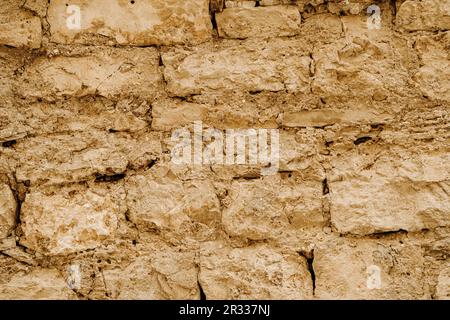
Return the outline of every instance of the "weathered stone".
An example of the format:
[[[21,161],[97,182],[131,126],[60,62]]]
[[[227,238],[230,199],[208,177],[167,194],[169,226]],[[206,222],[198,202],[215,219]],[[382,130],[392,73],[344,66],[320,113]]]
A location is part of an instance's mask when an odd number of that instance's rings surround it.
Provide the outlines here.
[[[408,0],[403,2],[400,6],[396,16],[396,25],[410,31],[426,30],[427,31],[446,30],[450,29],[450,2],[447,0],[425,0],[421,1],[413,0]]]
[[[64,300],[75,299],[77,298],[76,293],[71,290],[64,279],[58,271],[54,269],[49,269],[37,268],[28,273],[22,272],[13,276],[11,280],[5,284],[0,284],[0,299],[11,300]]]
[[[152,115],[153,119],[152,124],[152,128],[155,130],[169,131],[172,129],[176,129],[188,125],[192,125],[196,121],[202,121],[205,117],[207,109],[204,105],[199,104],[174,101],[158,101],[152,105]]]
[[[328,183],[330,187],[331,213],[331,221],[338,232],[364,235],[373,233],[403,230],[410,231],[416,231],[450,225],[448,217],[450,202],[448,198],[449,186],[449,152],[438,145],[420,144],[414,141],[415,145],[408,149],[396,147],[388,148],[376,144],[365,147],[365,153],[351,151],[333,159],[333,170],[329,175]]]
[[[0,239],[7,238],[15,227],[16,215],[16,200],[9,186],[5,184],[0,184]]]
[[[321,196],[322,192],[322,182],[298,181],[298,177],[291,174],[291,177],[274,177],[270,176],[262,179],[249,182],[245,181],[233,181],[229,194],[229,198],[225,202],[230,204],[225,208],[222,218],[222,223],[228,235],[238,236],[253,240],[278,239],[289,227],[301,229],[322,225],[324,221]]]
[[[316,48],[313,53],[314,65],[314,79],[312,83],[312,93],[319,95],[324,99],[330,98],[337,101],[344,97],[346,101],[353,97],[359,97],[358,106],[360,110],[365,100],[370,99],[370,106],[374,101],[383,101],[389,96],[404,94],[408,91],[408,70],[401,64],[402,54],[392,41],[392,32],[381,30],[367,30],[365,19],[359,17],[347,16],[341,18],[347,37]]]
[[[168,83],[168,91],[175,96],[186,96],[215,90],[272,91],[309,92],[309,70],[311,59],[306,54],[305,49],[299,41],[275,39],[276,40],[260,41],[253,43],[249,42],[244,45],[239,45],[232,47],[222,47],[211,52],[211,48],[203,48],[190,52],[183,50],[176,50],[163,54],[164,72],[165,78]],[[301,52],[305,52],[305,56],[302,56]]]
[[[438,277],[438,282],[436,290],[436,298],[442,300],[450,300],[450,267],[447,263],[446,268],[443,268]]]
[[[124,215],[126,210],[124,206],[125,194],[121,184],[110,184],[106,186],[100,185],[93,185],[89,187],[78,185],[63,188],[33,189],[27,196],[21,211],[21,226],[25,236],[20,240],[24,246],[45,254],[51,255],[66,254],[95,248],[101,245],[103,241],[113,237],[114,233],[117,228],[120,215]]]
[[[159,56],[156,50],[152,48],[118,49],[111,49],[89,53],[87,52],[79,56],[59,56],[52,58],[40,57],[27,67],[23,76],[20,91],[23,96],[50,99],[67,96],[81,97],[89,95],[97,95],[109,98],[116,98],[127,94],[151,99],[156,96],[162,79],[158,66]]]
[[[42,35],[41,18],[33,16],[30,12],[22,9],[23,1],[15,0],[8,1],[4,0],[1,4],[0,13],[0,45],[6,45],[14,47],[35,49],[41,47]]]
[[[209,242],[202,244],[201,248],[199,282],[207,298],[212,300],[223,299],[291,299],[298,300],[312,298],[312,281],[307,268],[306,259],[295,253],[284,252],[264,245],[256,245],[249,247],[232,249],[221,243]]]
[[[220,219],[220,204],[215,192],[214,187],[207,181],[203,181],[199,180],[195,181],[184,182],[179,179],[172,173],[168,167],[157,167],[145,174],[139,174],[128,179],[126,183],[127,195],[127,200],[129,211],[129,218],[142,230],[165,230],[186,235],[192,234],[193,226],[197,225],[200,234],[204,228],[215,227]]]
[[[362,235],[380,232],[399,231],[397,230],[416,231],[450,225],[449,216],[450,201],[447,194],[450,190],[449,182],[431,183],[412,183],[407,181],[393,180],[373,176],[369,177],[363,177],[330,183],[331,197],[331,214],[332,222],[337,231],[344,233],[350,233]]]
[[[237,8],[226,9],[222,12],[216,14],[216,19],[218,27],[219,37],[243,39],[251,37],[271,37],[292,36],[299,33],[300,27],[301,17],[297,7],[293,6],[275,6],[271,7]]]
[[[422,250],[417,246],[408,243],[404,244],[394,241],[389,241],[334,238],[321,246],[315,248],[313,265],[316,278],[315,298],[324,299],[431,299],[430,293],[426,288],[426,277],[424,271],[425,265]]]
[[[10,21],[12,22],[4,23],[0,24],[0,44],[5,45],[16,47],[26,47],[35,49],[40,47],[42,39],[41,30],[41,20],[37,17],[33,17],[26,20]]]
[[[319,127],[330,126],[336,124],[350,124],[378,122],[384,122],[390,117],[376,114],[376,113],[369,110],[346,110],[321,109],[317,110],[291,112],[283,114],[281,120],[282,124],[287,127]]]
[[[29,181],[32,185],[41,184],[57,184],[67,182],[75,182],[93,179],[99,176],[112,176],[123,173],[129,167],[144,167],[151,161],[156,159],[161,152],[160,135],[156,133],[145,133],[135,136],[130,143],[131,134],[123,133],[109,134],[105,132],[92,131],[83,133],[53,135],[52,143],[48,143],[46,138],[42,136],[26,140],[16,145],[16,151],[14,155],[27,160],[22,162],[17,169],[17,178],[21,181]]]
[[[183,248],[172,248],[166,244],[156,243],[151,243],[152,246],[140,247],[141,254],[133,259],[124,269],[108,268],[102,271],[106,287],[111,298],[125,300],[141,300],[170,299],[181,300],[185,299],[194,300],[200,300],[200,294],[197,282],[197,267],[195,263],[195,251],[187,251]]]
[[[418,50],[421,58],[422,64],[418,71],[414,76],[414,78],[418,83],[424,95],[432,99],[439,101],[450,101],[450,58],[448,54],[448,48],[450,45],[450,32],[447,32],[434,39],[428,36],[420,37],[416,42],[415,48]],[[450,9],[450,1],[449,3],[449,11]]]
[[[212,27],[209,15],[208,0],[188,0],[184,1],[172,0],[115,1],[105,0],[75,0],[70,2],[70,6],[78,6],[80,14],[80,26],[70,24],[76,15],[75,11],[70,11],[64,1],[52,1],[49,6],[47,19],[50,25],[51,40],[58,43],[71,44],[75,43],[88,44],[96,44],[102,37],[107,39],[106,44],[134,45],[141,46],[155,45],[192,44],[203,42],[211,38],[212,34]]]

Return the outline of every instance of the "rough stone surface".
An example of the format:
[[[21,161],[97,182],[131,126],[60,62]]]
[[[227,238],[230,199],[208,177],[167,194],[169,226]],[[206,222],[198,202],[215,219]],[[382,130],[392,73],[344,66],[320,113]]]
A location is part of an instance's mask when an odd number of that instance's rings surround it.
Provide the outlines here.
[[[9,1],[7,0],[2,0],[0,3],[0,45],[6,45],[14,47],[35,49],[40,48],[42,40],[42,34],[41,19],[27,11],[22,9],[20,5],[22,1],[16,0]]]
[[[450,2],[447,0],[427,0],[423,1],[409,0],[402,3],[397,14],[396,19],[397,25],[407,30],[412,31],[425,30],[429,31],[442,30],[446,30],[450,29]]]
[[[78,6],[80,10],[81,21],[80,28],[67,28],[67,21],[73,13],[67,11],[67,7],[65,1],[52,1],[49,6],[47,19],[50,25],[51,40],[58,43],[69,44],[77,43],[86,44],[96,44],[99,38],[105,38],[107,44],[133,45],[138,46],[200,43],[210,39],[212,35],[212,28],[208,8],[208,0],[188,0],[184,1],[172,0],[145,0],[132,2],[128,1],[92,0],[78,0],[70,2],[71,6]]]
[[[305,51],[300,41],[273,40],[244,43],[238,43],[234,46],[226,46],[215,50],[211,52],[210,48],[202,48],[190,53],[184,50],[176,50],[163,54],[163,62],[166,66],[164,75],[167,82],[169,93],[175,96],[182,96],[198,94],[211,90],[220,91],[225,90],[268,91],[289,91],[305,93],[309,91],[309,69],[311,61],[310,56],[301,56],[301,52]]]
[[[199,281],[206,296],[212,299],[304,299],[312,297],[312,283],[307,269],[306,260],[298,255],[283,252],[261,245],[246,248],[232,249],[225,247],[220,243],[204,243],[201,253]]]
[[[65,280],[57,270],[51,269],[43,269],[37,268],[28,273],[19,273],[12,277],[10,281],[0,286],[0,298],[6,300],[63,300],[76,299],[76,295],[73,291],[69,289]]]
[[[450,215],[450,79],[449,0],[372,1],[274,0],[70,0],[0,0],[0,299],[81,299],[85,300],[152,299],[449,299]],[[241,129],[252,137],[274,130],[267,149],[276,150],[274,142],[279,141],[279,154],[271,160],[258,153],[258,161],[250,162],[250,136],[245,139],[245,164],[203,160],[214,145],[218,155],[241,156],[240,150],[227,151],[226,134]],[[174,152],[190,145],[190,163],[172,162]],[[366,13],[371,4],[380,7],[380,18]],[[79,8],[81,28],[73,28]]]
[[[24,235],[22,243],[26,246],[39,252],[51,254],[64,254],[96,248],[106,239],[113,237],[118,225],[119,215],[124,214],[124,193],[121,185],[110,185],[106,186],[94,186],[90,188],[77,186],[59,189],[57,195],[54,190],[32,190],[23,204],[22,213],[22,228]]]
[[[97,95],[109,98],[113,98],[124,94],[141,96],[149,98],[156,96],[161,77],[158,71],[158,54],[153,48],[133,50],[133,54],[127,54],[127,50],[113,49],[98,52],[88,52],[82,53],[74,52],[72,57],[60,56],[49,58],[37,58],[32,65],[25,70],[22,81],[25,85],[19,89],[24,96],[39,98],[69,96],[81,97],[89,95]]]
[[[298,9],[294,6],[275,6],[273,7],[235,8],[226,9],[220,13],[216,14],[219,36],[226,38],[232,38],[243,39],[251,37],[263,37],[292,36],[298,34],[300,27],[301,17]]]
[[[16,214],[16,201],[12,192],[9,186],[4,184],[0,184],[0,239],[7,238],[15,226]]]
[[[315,295],[320,299],[428,299],[432,298],[427,294],[425,283],[419,280],[424,277],[424,267],[425,263],[422,252],[412,245],[389,241],[361,240],[357,243],[353,240],[334,240],[333,243],[328,243],[326,248],[316,248],[314,252],[314,268],[316,276],[316,284]]]

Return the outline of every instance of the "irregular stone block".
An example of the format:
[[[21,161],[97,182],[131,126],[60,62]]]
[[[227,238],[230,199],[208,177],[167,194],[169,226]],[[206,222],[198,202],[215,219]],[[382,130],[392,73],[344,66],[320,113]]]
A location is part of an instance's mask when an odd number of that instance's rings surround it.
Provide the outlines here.
[[[310,81],[309,76],[311,58],[307,55],[305,46],[297,40],[272,39],[267,41],[247,42],[241,45],[220,47],[212,51],[209,47],[198,48],[191,52],[177,49],[163,54],[164,76],[168,84],[167,90],[174,96],[185,96],[203,93],[209,91],[239,90],[244,91],[283,91],[308,93],[310,89],[309,85]]]
[[[0,23],[0,45],[7,45],[15,47],[25,47],[35,49],[41,46],[42,37],[41,24],[41,20],[37,17],[32,17],[25,20],[12,21],[7,23]]]
[[[58,56],[53,58],[41,57],[36,59],[32,64],[28,65],[22,78],[21,86],[19,90],[22,95],[28,97],[42,98],[52,100],[56,97],[72,96],[79,97],[90,95],[97,95],[109,98],[117,98],[125,94],[138,96],[151,99],[157,95],[162,80],[158,65],[159,55],[154,48],[136,48],[134,49],[113,49],[98,51],[91,53],[87,52],[78,56]]]
[[[200,294],[197,279],[198,270],[195,262],[196,258],[195,251],[188,251],[184,248],[171,247],[163,243],[155,243],[151,242],[150,245],[140,246],[140,254],[136,257],[125,267],[120,269],[116,268],[106,268],[102,272],[106,286],[110,296],[114,299],[127,300],[200,300]]]
[[[16,216],[16,200],[9,186],[5,184],[0,184],[0,239],[7,238],[13,230],[15,226]]]
[[[120,215],[124,215],[126,210],[124,205],[125,195],[121,184],[110,184],[106,186],[98,185],[87,186],[77,185],[66,187],[59,187],[44,189],[32,189],[23,204],[21,212],[21,225],[24,235],[20,242],[24,246],[44,254],[53,255],[67,254],[90,249],[94,249],[113,236],[117,228]]]
[[[422,64],[418,71],[414,76],[413,79],[417,81],[422,92],[426,96],[434,100],[441,101],[450,101],[450,58],[448,54],[448,48],[450,45],[450,32],[445,32],[441,36],[431,38],[430,36],[420,37],[416,42],[415,48],[419,53]]]
[[[334,158],[332,162],[333,170],[329,172],[329,179],[331,210],[331,221],[338,232],[365,235],[373,233],[403,230],[410,231],[419,231],[423,229],[430,229],[449,225],[450,201],[448,197],[450,185],[449,153],[438,145],[420,144],[416,141],[409,148],[384,146],[377,144],[367,145],[364,153],[357,150],[344,153],[339,157]]]
[[[438,283],[436,289],[436,298],[440,300],[450,300],[450,266],[447,262],[447,264],[441,271],[438,277]]]
[[[403,66],[401,49],[397,48],[397,44],[390,30],[367,30],[366,20],[355,16],[346,16],[341,18],[346,35],[346,39],[338,39],[329,44],[317,46],[312,54],[314,61],[314,78],[312,84],[312,92],[326,100],[330,98],[347,104],[351,98],[358,98],[357,107],[362,108],[365,100],[369,99],[370,103],[365,103],[373,108],[374,101],[384,101],[389,97],[403,95],[412,91],[408,82],[410,78],[407,69]]]
[[[212,26],[209,14],[209,0],[188,0],[184,1],[172,0],[144,0],[136,1],[104,0],[75,0],[70,2],[70,9],[64,1],[50,1],[47,18],[50,25],[51,40],[58,43],[69,44],[77,43],[86,44],[96,44],[106,38],[106,44],[134,45],[139,46],[185,44],[195,44],[209,40],[212,36]]]
[[[158,133],[145,133],[132,137],[126,133],[109,134],[105,132],[92,131],[83,133],[63,134],[53,136],[50,141],[44,135],[24,140],[17,144],[14,156],[22,159],[17,168],[17,179],[23,182],[27,181],[33,185],[42,184],[56,184],[83,181],[94,179],[98,176],[112,176],[123,173],[128,167],[133,168],[144,167],[151,161],[156,159],[161,153],[160,137]]]
[[[306,259],[295,253],[284,252],[264,245],[259,245],[243,248],[230,248],[221,243],[208,242],[201,245],[199,281],[207,299],[216,300],[261,299],[300,300],[312,298],[312,280],[307,268]]]
[[[163,230],[170,231],[181,234],[186,237],[192,234],[193,226],[197,225],[198,233],[200,237],[203,232],[208,232],[208,227],[215,227],[220,220],[220,204],[212,184],[205,180],[196,180],[188,182],[184,182],[180,180],[166,167],[157,167],[157,168],[145,174],[141,174],[130,177],[126,182],[127,196],[127,200],[130,220],[134,222],[140,230]]]
[[[425,0],[421,1],[411,0],[403,2],[400,6],[396,16],[396,25],[409,31],[417,31],[422,30],[429,31],[446,30],[450,29],[450,1],[446,0]]]
[[[12,0],[10,1],[4,1],[1,3],[0,14],[0,45],[6,45],[14,47],[36,49],[41,46],[42,38],[42,30],[40,18],[35,16],[30,12],[23,9],[24,1]]]
[[[219,36],[226,38],[232,38],[243,39],[251,37],[273,37],[292,36],[298,34],[300,29],[301,17],[297,7],[293,6],[275,6],[271,7],[237,8],[226,9],[222,12],[216,14],[216,18]]]
[[[5,284],[0,284],[0,299],[9,300],[73,300],[77,299],[76,293],[70,289],[65,280],[57,270],[53,269],[48,269],[38,268],[27,273],[21,272],[15,275]]]
[[[204,105],[193,103],[189,103],[174,101],[158,101],[152,105],[152,129],[157,130],[168,131],[189,125],[193,125],[194,121],[202,121],[205,117],[207,107]]]
[[[308,227],[321,226],[324,222],[322,211],[322,183],[318,181],[300,181],[291,174],[291,179],[287,176],[285,180],[277,176],[270,176],[260,180],[246,181],[234,181],[229,192],[229,197],[226,201],[228,205],[222,215],[222,222],[227,234],[253,240],[278,239],[289,228],[303,229]]]
[[[403,230],[410,231],[417,231],[450,225],[450,221],[448,217],[450,213],[450,201],[448,197],[450,190],[450,183],[446,182],[434,183],[413,183],[405,181],[393,180],[373,176],[369,177],[361,177],[342,181],[330,182],[331,198],[331,222],[338,232],[365,235],[373,233]]]
[[[334,238],[314,250],[314,257],[313,266],[316,278],[315,296],[320,299],[430,299],[431,295],[426,288],[427,279],[425,273],[425,263],[421,247],[407,243],[403,244],[396,241],[389,241]]]

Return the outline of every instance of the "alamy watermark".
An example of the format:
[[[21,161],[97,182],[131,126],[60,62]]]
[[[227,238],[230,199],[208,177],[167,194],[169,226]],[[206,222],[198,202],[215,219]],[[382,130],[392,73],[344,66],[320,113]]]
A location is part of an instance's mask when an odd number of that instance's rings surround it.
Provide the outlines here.
[[[279,168],[280,150],[279,129],[228,129],[224,131],[212,128],[203,129],[203,124],[200,120],[193,123],[193,131],[186,128],[177,129],[172,134],[172,140],[175,144],[171,152],[171,159],[172,163],[179,165],[183,164],[188,165],[210,165],[214,164],[219,165],[262,165],[261,175],[269,175],[277,173]]]
[[[369,290],[377,289],[381,289],[381,268],[375,265],[371,265],[367,267],[367,276],[366,285]]]
[[[81,10],[79,6],[75,5],[68,5],[66,8],[66,12],[68,15],[66,19],[66,25],[69,30],[77,30],[81,29]]]
[[[381,29],[381,10],[379,6],[375,5],[370,5],[367,9],[367,14],[369,15],[367,19],[367,27],[370,31],[375,29],[377,30]]]

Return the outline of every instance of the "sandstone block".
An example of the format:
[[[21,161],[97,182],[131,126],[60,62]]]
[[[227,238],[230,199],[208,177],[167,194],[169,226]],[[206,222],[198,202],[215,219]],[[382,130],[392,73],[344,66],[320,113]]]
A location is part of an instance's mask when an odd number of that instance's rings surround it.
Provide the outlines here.
[[[156,45],[192,44],[208,41],[212,35],[212,27],[209,15],[209,0],[188,0],[184,1],[170,0],[116,1],[104,0],[74,0],[69,3],[76,10],[70,12],[64,1],[51,1],[48,10],[48,21],[50,25],[51,40],[58,43],[69,44],[77,43],[86,44],[95,44],[103,38],[107,39],[106,44],[115,45],[113,44],[143,46]],[[79,11],[79,25],[75,24],[76,15]]]
[[[17,177],[19,181],[27,181],[33,185],[44,184],[57,184],[90,180],[94,179],[99,176],[111,176],[123,173],[127,167],[134,168],[144,167],[151,161],[156,159],[161,153],[161,146],[159,134],[155,133],[145,133],[132,137],[126,133],[110,134],[98,131],[90,131],[90,132],[54,135],[50,142],[44,135],[22,141],[16,145],[16,151],[13,155],[25,160],[17,167]]]
[[[139,96],[150,99],[157,95],[161,79],[158,66],[159,56],[156,50],[152,48],[137,48],[131,51],[127,49],[113,49],[98,51],[91,53],[87,52],[78,56],[59,56],[52,58],[40,57],[27,67],[23,76],[19,92],[24,96],[51,100],[57,97],[71,96],[76,97],[81,97],[89,95],[97,95],[109,98],[117,98],[125,94]]]
[[[424,30],[429,31],[446,30],[450,29],[450,1],[446,0],[427,0],[423,1],[409,0],[402,3],[400,6],[396,16],[396,25],[409,31],[415,31]]]
[[[352,98],[359,98],[359,108],[367,98],[373,101],[383,101],[392,96],[405,94],[409,89],[408,85],[409,75],[407,70],[402,64],[402,55],[395,43],[391,43],[393,34],[388,30],[367,30],[365,19],[352,16],[341,17],[346,36],[346,40],[340,39],[336,40],[329,44],[319,46],[313,51],[314,67],[314,79],[312,83],[312,92],[324,98],[329,98],[341,101],[340,97],[345,97],[345,103]]]
[[[15,226],[16,216],[16,200],[9,186],[5,184],[0,184],[0,240],[8,237]]]
[[[129,178],[126,183],[127,195],[127,200],[130,220],[134,222],[140,230],[163,230],[181,234],[185,236],[192,235],[192,227],[197,225],[200,234],[204,230],[217,225],[220,220],[220,204],[212,184],[207,181],[197,180],[188,182],[184,182],[179,179],[166,167],[157,167],[156,169],[144,174],[140,174]]]
[[[36,49],[41,46],[42,38],[42,30],[40,18],[35,16],[30,12],[23,9],[24,1],[14,0],[9,1],[2,1],[0,11],[0,45],[6,45],[19,48]]]
[[[365,154],[357,151],[345,153],[333,160],[333,169],[329,174],[329,178],[331,209],[331,221],[338,232],[365,235],[373,233],[403,230],[412,231],[448,226],[450,222],[448,218],[450,203],[448,197],[449,187],[449,153],[437,144],[434,151],[430,145],[424,144],[419,144],[414,140],[415,145],[409,148],[389,147],[375,144],[371,146],[367,145]]]
[[[442,300],[450,300],[450,265],[447,264],[441,271],[439,274],[438,278],[438,282],[436,290],[436,298]]]
[[[46,189],[33,189],[27,196],[21,211],[21,225],[24,235],[20,242],[25,246],[44,254],[51,255],[67,254],[94,248],[100,246],[102,242],[112,237],[118,226],[119,216],[125,214],[124,199],[124,192],[121,185],[111,184],[107,186],[93,185],[89,187],[78,185],[60,188]]]
[[[180,300],[200,300],[200,294],[197,282],[197,275],[198,271],[195,262],[195,251],[189,251],[184,248],[171,247],[166,244],[156,243],[151,243],[151,246],[140,247],[140,254],[135,258],[125,268],[108,268],[103,271],[104,280],[110,295],[113,299],[130,300],[157,300],[161,299]]]
[[[430,294],[426,288],[427,279],[424,273],[425,263],[422,251],[419,246],[406,243],[402,244],[397,241],[385,242],[377,240],[332,239],[326,245],[320,246],[314,250],[314,258],[313,265],[316,277],[316,285],[315,296],[320,299],[430,299]]]
[[[290,228],[301,229],[322,225],[324,221],[322,213],[322,184],[318,181],[298,181],[295,176],[282,178],[277,176],[270,176],[260,180],[248,181],[233,181],[227,201],[228,205],[225,209],[222,216],[222,222],[227,234],[252,240],[279,239],[282,234]]]
[[[249,92],[266,90],[271,91],[309,92],[309,75],[311,58],[306,53],[306,44],[303,44],[298,40],[273,39],[266,41],[248,42],[231,47],[227,46],[214,49],[203,47],[190,52],[183,50],[173,50],[163,54],[164,76],[168,84],[167,89],[172,96],[185,96],[204,93],[210,91],[240,90]]]
[[[219,37],[232,38],[243,39],[251,37],[273,37],[292,36],[299,33],[301,17],[297,7],[293,6],[275,6],[271,7],[235,8],[226,9],[222,12],[216,14],[216,19],[218,27]]]
[[[450,184],[445,182],[427,184],[385,179],[377,177],[367,178],[367,176],[343,181],[330,182],[331,198],[331,221],[338,232],[364,235],[373,233],[403,230],[410,231],[417,231],[449,225],[450,201],[447,194],[450,190]]]
[[[37,17],[30,17],[29,19],[12,21],[7,23],[0,23],[0,44],[5,45],[16,47],[25,47],[33,49],[40,48],[42,39],[41,20]]]
[[[221,243],[209,243],[202,244],[200,256],[200,266],[199,281],[207,298],[212,300],[223,299],[293,299],[298,300],[312,298],[312,283],[305,259],[295,253],[286,253],[264,245],[259,245],[243,248],[230,248]]]
[[[428,36],[419,38],[416,43],[416,49],[418,51],[421,58],[422,64],[418,71],[414,76],[413,79],[417,81],[422,92],[426,96],[434,100],[441,101],[450,101],[450,58],[448,55],[448,47],[450,44],[450,32],[446,32],[439,37],[431,38]]]
[[[76,294],[68,286],[65,280],[57,270],[53,269],[48,269],[38,268],[27,273],[21,272],[15,275],[5,284],[0,284],[0,298],[7,300],[66,300],[77,299]]]

